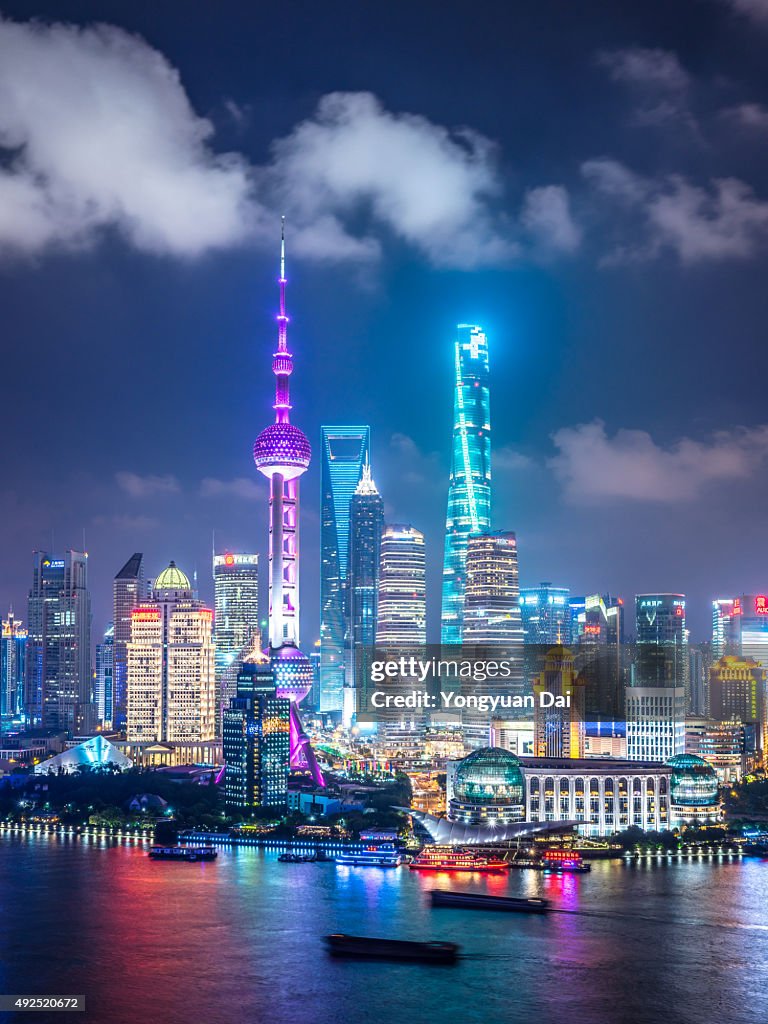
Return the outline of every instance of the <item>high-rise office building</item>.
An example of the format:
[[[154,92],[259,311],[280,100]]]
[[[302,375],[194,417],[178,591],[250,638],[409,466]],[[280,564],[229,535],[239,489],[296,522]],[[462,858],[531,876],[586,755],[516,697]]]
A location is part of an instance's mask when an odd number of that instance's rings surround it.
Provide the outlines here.
[[[586,688],[585,681],[576,670],[574,654],[564,646],[556,646],[547,651],[543,671],[533,682],[534,702],[534,744],[535,756],[563,758],[581,758],[585,756],[586,736],[585,720],[586,698]],[[558,701],[567,700],[570,706],[564,707],[556,706]],[[544,705],[550,698],[554,698],[550,706]]]
[[[441,625],[441,643],[446,644],[461,644],[466,578],[466,554],[469,535],[489,531],[491,523],[491,456],[488,343],[485,333],[478,325],[459,324],[454,345],[454,407],[451,464],[448,493],[443,571]]]
[[[730,637],[730,623],[732,618],[734,599],[730,598],[712,600],[712,655],[715,660],[728,652],[726,648]]]
[[[520,608],[517,546],[515,534],[511,532],[496,532],[471,535],[468,540],[466,555],[466,581],[462,639],[464,644],[519,646],[523,644],[523,632]]]
[[[94,699],[97,709],[98,719],[102,726],[111,727],[114,713],[114,626],[111,622],[105,631],[102,641],[96,645],[96,663],[94,683]]]
[[[671,757],[685,752],[685,691],[683,687],[661,686],[627,687],[625,692],[626,714],[627,759],[645,761],[667,761]]]
[[[259,808],[283,809],[287,806],[288,780],[290,772],[290,699],[278,696],[274,673],[269,660],[254,644],[253,659],[243,662],[237,678],[237,691],[223,715],[223,752],[225,763],[225,804],[231,809],[246,812]]]
[[[636,596],[636,627],[637,657],[635,681],[641,687],[665,686],[682,687],[687,691],[689,686],[685,596],[681,594],[644,594]]]
[[[321,435],[322,462],[321,471],[321,652],[320,711],[342,711],[345,665],[345,641],[348,631],[348,611],[347,579],[349,568],[350,522],[352,498],[361,479],[364,465],[369,461],[370,430],[368,426],[322,426]]]
[[[426,567],[424,534],[409,525],[392,524],[385,526],[382,536],[381,545],[376,644],[381,645],[396,645],[423,646],[426,642]]]
[[[127,740],[133,743],[151,742],[188,743],[212,741],[216,738],[218,718],[215,697],[213,630],[213,611],[193,596],[192,586],[187,576],[172,562],[154,581],[151,598],[140,603],[131,613],[131,635],[127,647]]]
[[[724,655],[711,666],[709,676],[710,719],[720,722],[754,723],[757,728],[760,750],[765,748],[765,733],[768,726],[766,715],[768,704],[768,694],[766,690],[767,671],[756,659],[746,656]]]
[[[29,721],[50,729],[64,730],[71,734],[77,734],[92,728],[95,716],[91,703],[91,618],[90,597],[87,585],[87,553],[69,550],[62,556],[36,550],[33,557],[33,581],[29,596],[26,686],[26,711]]]
[[[724,622],[725,644],[725,653],[755,659],[763,668],[768,670],[768,596],[761,594],[743,594],[733,599],[730,617]]]
[[[254,553],[243,553],[226,552],[213,555],[214,601],[215,614],[214,625],[216,679],[219,703],[224,706],[234,694],[226,691],[225,676],[232,675],[230,667],[250,644],[253,638],[259,636],[258,601],[259,580],[258,555]]]
[[[253,445],[253,457],[257,470],[269,479],[269,654],[278,696],[290,700],[290,761],[292,770],[307,775],[318,786],[326,785],[303,727],[297,707],[311,690],[313,681],[312,662],[299,648],[300,602],[299,573],[299,479],[309,466],[311,459],[311,447],[305,434],[291,422],[290,377],[293,371],[293,357],[288,348],[287,330],[284,220],[281,245],[279,288],[278,343],[271,363],[275,381],[274,422],[261,431]]]
[[[20,620],[15,618],[11,609],[7,618],[2,620],[2,631],[0,635],[0,730],[3,722],[18,718],[23,711],[25,687],[27,631]]]
[[[571,642],[582,644],[604,644],[615,645],[624,643],[624,607],[622,599],[606,595],[589,595],[584,598],[584,608],[575,619],[572,613],[571,628]]]
[[[537,587],[528,587],[520,589],[520,604],[525,643],[533,645],[544,645],[551,646],[571,643],[571,617],[569,601],[570,593],[569,588],[555,587],[549,582],[543,582]]]
[[[147,595],[144,576],[143,555],[135,552],[113,579],[113,710],[112,725],[118,729],[124,729],[126,722],[127,698],[127,645],[131,637],[131,613]]]
[[[367,461],[363,467],[362,477],[351,499],[350,515],[349,559],[347,583],[347,639],[346,646],[347,662],[344,682],[343,721],[346,728],[351,724],[355,708],[357,690],[361,679],[366,679],[369,671],[370,651],[376,640],[378,609],[378,592],[382,533],[384,526],[384,503],[371,476],[370,465]]]

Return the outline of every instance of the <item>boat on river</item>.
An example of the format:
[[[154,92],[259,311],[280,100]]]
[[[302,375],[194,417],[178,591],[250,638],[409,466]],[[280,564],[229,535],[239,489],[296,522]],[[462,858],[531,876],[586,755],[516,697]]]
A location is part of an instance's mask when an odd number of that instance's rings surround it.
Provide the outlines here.
[[[427,845],[413,859],[409,865],[411,870],[424,870],[454,872],[498,872],[510,870],[510,863],[491,854],[485,854],[472,849],[446,845]]]
[[[154,846],[149,850],[148,857],[154,860],[169,860],[194,862],[199,861],[211,861],[216,859],[218,854],[215,848],[211,846]]]
[[[338,933],[326,936],[325,940],[329,953],[334,956],[353,958],[405,961],[438,964],[454,964],[458,958],[459,945],[450,942],[416,941],[355,936]]]
[[[432,907],[445,907],[542,914],[546,913],[550,907],[550,901],[543,898],[533,897],[529,898],[500,896],[483,893],[469,893],[437,889],[430,892]]]

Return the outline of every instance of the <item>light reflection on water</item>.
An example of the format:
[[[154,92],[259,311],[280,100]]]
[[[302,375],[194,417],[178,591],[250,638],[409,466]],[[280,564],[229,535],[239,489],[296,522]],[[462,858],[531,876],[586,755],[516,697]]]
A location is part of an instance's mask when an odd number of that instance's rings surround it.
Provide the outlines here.
[[[106,839],[82,840],[35,836],[0,838],[0,991],[85,992],[91,1008],[83,1019],[112,1024],[292,1022],[300,1015],[315,1024],[394,1024],[442,1024],[534,1020],[539,1024],[593,1024],[621,1019],[634,1024],[743,1023],[768,1018],[768,866],[755,861],[632,865],[597,861],[588,875],[561,875],[522,870],[490,875],[349,867],[323,863],[279,864],[275,853],[247,847],[221,851],[215,863],[152,863],[141,846]],[[332,932],[457,941],[469,957],[454,968],[336,961],[326,958],[321,936]],[[561,912],[544,916],[432,908],[427,894],[433,887],[548,898]]]

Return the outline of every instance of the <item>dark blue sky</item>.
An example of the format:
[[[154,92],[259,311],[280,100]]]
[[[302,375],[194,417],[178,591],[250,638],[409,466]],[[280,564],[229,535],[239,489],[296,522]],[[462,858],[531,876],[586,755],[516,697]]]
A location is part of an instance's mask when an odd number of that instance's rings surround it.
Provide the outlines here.
[[[150,574],[173,558],[188,572],[197,567],[202,594],[210,596],[211,530],[220,546],[266,549],[266,490],[250,462],[251,441],[270,418],[279,213],[288,213],[290,339],[295,356],[294,417],[317,449],[320,423],[367,422],[372,426],[374,475],[392,520],[409,521],[427,533],[435,621],[451,423],[452,328],[459,321],[482,323],[491,341],[495,527],[518,531],[522,584],[547,579],[583,592],[685,591],[694,639],[706,637],[712,597],[766,589],[766,345],[768,245],[768,19],[744,0],[675,0],[632,2],[181,4],[5,3],[0,31],[0,144],[0,307],[3,311],[0,602],[24,615],[34,547],[79,547],[86,532],[97,634],[109,619],[110,579],[134,550],[146,551]],[[302,483],[304,641],[318,633],[318,458]],[[89,28],[96,21],[130,32],[49,29],[51,19]],[[189,129],[195,114],[212,124],[207,138]],[[347,94],[323,115],[317,107],[331,93]]]

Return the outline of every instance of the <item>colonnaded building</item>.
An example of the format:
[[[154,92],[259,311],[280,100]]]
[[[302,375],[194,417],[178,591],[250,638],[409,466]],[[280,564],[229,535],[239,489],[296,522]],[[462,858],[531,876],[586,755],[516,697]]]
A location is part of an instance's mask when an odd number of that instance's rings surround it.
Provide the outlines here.
[[[666,763],[592,758],[519,758],[499,746],[478,749],[461,760],[447,762],[447,821],[499,830],[519,822],[540,823],[573,822],[583,835],[604,836],[636,825],[645,830],[667,830],[686,824],[707,824],[720,820],[718,780],[715,770],[702,758],[687,754],[672,756]]]

